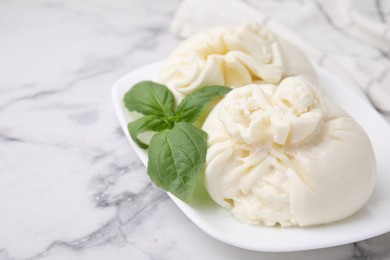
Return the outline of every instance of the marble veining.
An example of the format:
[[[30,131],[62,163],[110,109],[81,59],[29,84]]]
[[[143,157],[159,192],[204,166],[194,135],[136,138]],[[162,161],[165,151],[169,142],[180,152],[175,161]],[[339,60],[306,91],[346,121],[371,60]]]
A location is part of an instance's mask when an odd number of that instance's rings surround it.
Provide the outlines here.
[[[164,58],[181,40],[170,33],[170,26],[181,1],[126,0],[76,1],[53,0],[21,1],[2,0],[0,4],[0,251],[0,260],[77,259],[224,259],[390,259],[390,233],[360,242],[331,248],[289,253],[265,253],[248,251],[224,244],[208,236],[185,217],[164,192],[154,186],[149,180],[145,168],[129,145],[117,122],[111,101],[110,93],[113,82],[123,75],[141,66]],[[358,83],[378,110],[389,120],[390,116],[390,105],[377,97],[390,93],[383,86],[389,86],[390,78],[389,41],[385,44],[374,37],[389,40],[390,1],[385,0],[346,2],[351,8],[339,8],[347,12],[353,12],[352,3],[376,22],[382,24],[373,38],[359,38],[357,22],[345,19],[329,9],[332,5],[325,1],[262,1],[244,0],[248,6],[267,11],[269,18],[291,26],[302,37],[309,38],[312,44],[319,46],[322,52],[319,62],[326,68],[338,61],[337,74],[348,82]],[[293,10],[301,12],[319,24],[315,30],[290,14]],[[341,41],[350,43],[350,48],[339,50]],[[342,6],[343,2],[329,1]],[[351,78],[351,71],[359,72]],[[325,35],[328,40],[321,45]]]

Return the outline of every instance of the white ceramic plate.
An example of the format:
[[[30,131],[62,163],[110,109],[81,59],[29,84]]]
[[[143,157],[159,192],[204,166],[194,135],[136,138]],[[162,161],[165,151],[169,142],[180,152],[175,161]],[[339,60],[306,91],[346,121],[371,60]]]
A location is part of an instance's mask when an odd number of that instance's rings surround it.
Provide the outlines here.
[[[196,193],[191,203],[187,204],[168,193],[171,198],[182,211],[200,228],[212,237],[229,244],[243,248],[257,251],[280,252],[304,250],[328,247],[364,240],[390,231],[390,160],[390,128],[386,121],[370,106],[368,102],[333,77],[321,68],[316,68],[325,95],[332,99],[349,113],[367,132],[372,142],[376,154],[378,167],[376,188],[368,203],[356,214],[340,222],[320,226],[300,228],[278,228],[248,225],[239,222],[226,210],[221,208],[200,190]],[[136,145],[129,136],[127,129],[127,123],[134,120],[134,114],[129,113],[123,105],[123,96],[133,85],[143,80],[153,80],[162,62],[158,62],[139,69],[123,77],[114,84],[112,91],[113,100],[118,118],[122,128],[132,146],[145,166],[147,165],[147,153]]]

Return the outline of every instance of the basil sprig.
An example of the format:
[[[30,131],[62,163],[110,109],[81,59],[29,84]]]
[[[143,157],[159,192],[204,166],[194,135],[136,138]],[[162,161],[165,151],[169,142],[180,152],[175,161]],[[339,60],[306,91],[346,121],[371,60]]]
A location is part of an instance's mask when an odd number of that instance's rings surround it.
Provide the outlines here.
[[[228,93],[232,89],[222,86],[208,86],[197,90],[184,98],[182,102],[176,108],[173,94],[166,86],[150,81],[143,81],[132,87],[124,96],[124,104],[129,111],[135,111],[143,114],[144,116],[128,124],[128,130],[132,139],[136,142],[138,146],[144,149],[148,149],[148,167],[147,172],[153,182],[158,186],[186,202],[190,200],[194,192],[197,181],[204,170],[207,150],[207,133],[193,125],[212,101]],[[149,145],[141,141],[137,135],[148,131],[158,132],[151,139]]]

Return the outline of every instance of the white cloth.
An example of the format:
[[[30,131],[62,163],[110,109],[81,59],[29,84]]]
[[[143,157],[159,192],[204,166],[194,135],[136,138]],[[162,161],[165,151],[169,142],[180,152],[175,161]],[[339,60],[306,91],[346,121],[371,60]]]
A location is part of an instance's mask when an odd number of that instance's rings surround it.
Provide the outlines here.
[[[247,21],[255,21],[266,25],[274,31],[288,39],[301,48],[312,62],[318,64],[356,90],[361,90],[377,110],[390,122],[390,1],[386,0],[368,1],[358,1],[350,0],[288,1],[224,0],[185,0],[177,12],[171,27],[172,32],[181,37],[187,37],[197,32],[213,26],[238,24]]]

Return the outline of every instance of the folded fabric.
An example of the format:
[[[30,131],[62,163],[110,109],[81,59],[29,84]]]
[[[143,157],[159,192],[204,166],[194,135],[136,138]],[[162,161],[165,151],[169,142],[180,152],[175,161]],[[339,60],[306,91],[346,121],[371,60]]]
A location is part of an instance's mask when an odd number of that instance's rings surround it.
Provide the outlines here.
[[[312,62],[324,68],[363,96],[390,122],[390,24],[385,21],[390,21],[390,5],[382,6],[371,1],[305,1],[301,2],[259,1],[249,0],[245,1],[233,0],[185,0],[177,11],[171,27],[172,33],[181,37],[187,37],[207,28],[220,25],[236,25],[246,21],[254,21],[267,26],[277,34],[298,46]]]

